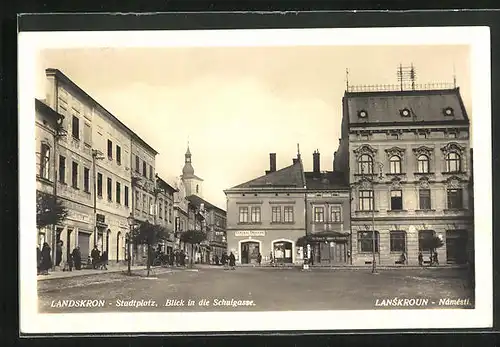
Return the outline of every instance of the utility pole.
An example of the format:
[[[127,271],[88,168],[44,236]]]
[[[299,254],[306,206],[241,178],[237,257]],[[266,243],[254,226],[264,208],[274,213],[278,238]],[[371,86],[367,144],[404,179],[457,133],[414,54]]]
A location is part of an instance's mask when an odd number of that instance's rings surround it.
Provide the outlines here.
[[[92,149],[92,164],[93,170],[92,168],[93,174],[93,206],[94,224],[93,228],[94,234],[94,246],[98,245],[97,244],[97,232],[98,234],[97,227],[97,184],[96,179],[97,181],[96,168],[96,160],[102,160],[103,158],[102,153],[96,149]]]
[[[53,179],[53,197],[54,207],[57,203],[57,177],[58,173],[57,166],[57,152],[58,142],[59,138],[66,135],[66,133],[62,126],[63,118],[65,117],[61,116],[57,119],[53,137],[54,142],[53,165],[53,172],[54,170]],[[56,262],[54,256],[56,251],[57,235],[57,225],[54,223],[52,226],[52,258],[53,258],[52,267],[54,271]]]

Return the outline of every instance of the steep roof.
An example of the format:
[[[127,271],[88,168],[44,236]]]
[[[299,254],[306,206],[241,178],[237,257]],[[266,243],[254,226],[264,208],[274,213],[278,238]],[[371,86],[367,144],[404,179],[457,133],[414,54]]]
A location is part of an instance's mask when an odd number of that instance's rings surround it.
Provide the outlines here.
[[[347,92],[344,97],[345,109],[348,113],[349,124],[364,125],[382,123],[442,122],[451,122],[449,121],[468,123],[468,117],[458,88],[453,89],[437,90],[401,91],[365,92]],[[453,108],[453,115],[445,115],[445,109]],[[409,110],[409,116],[405,117],[401,115],[401,111],[405,109]],[[361,110],[366,111],[367,115],[365,118],[358,116]]]
[[[341,190],[350,189],[346,181],[345,182],[344,174],[340,172],[328,171],[330,172],[321,172],[317,173],[313,172],[305,172],[306,184],[308,190]]]
[[[191,195],[186,197],[187,200],[193,205],[199,208],[201,204],[204,204],[204,208],[207,210],[215,209],[224,214],[226,214],[226,211],[219,207],[214,205],[207,201],[196,195]]]
[[[256,178],[236,186],[230,189],[245,188],[284,188],[304,188],[305,184],[305,181],[303,173],[303,168],[301,160],[295,160],[292,165]]]

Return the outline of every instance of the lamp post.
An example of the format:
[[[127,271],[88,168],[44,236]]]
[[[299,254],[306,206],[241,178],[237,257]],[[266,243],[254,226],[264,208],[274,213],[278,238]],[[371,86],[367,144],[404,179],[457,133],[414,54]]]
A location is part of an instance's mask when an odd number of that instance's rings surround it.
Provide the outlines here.
[[[131,275],[131,245],[132,233],[132,229],[135,223],[135,220],[132,214],[132,212],[127,219],[127,220],[129,227],[129,231],[126,235],[127,245],[127,260],[128,272],[127,270],[128,275]]]
[[[96,160],[100,160],[104,159],[104,157],[101,152],[95,149],[92,149],[92,160],[93,182],[93,204],[94,226],[94,246],[98,245],[97,244],[97,208],[96,204],[97,200],[96,201],[97,196],[96,167]]]
[[[56,169],[57,161],[57,149],[58,141],[60,137],[66,136],[67,132],[63,127],[64,116],[60,115],[60,117],[56,120],[56,124],[53,137],[54,142],[53,165],[53,191],[54,207],[57,202],[57,180],[58,170]],[[52,255],[53,259],[56,251],[57,235],[56,236],[57,231],[57,227],[55,223],[52,226]],[[52,268],[54,271],[56,264],[55,258],[52,264]]]

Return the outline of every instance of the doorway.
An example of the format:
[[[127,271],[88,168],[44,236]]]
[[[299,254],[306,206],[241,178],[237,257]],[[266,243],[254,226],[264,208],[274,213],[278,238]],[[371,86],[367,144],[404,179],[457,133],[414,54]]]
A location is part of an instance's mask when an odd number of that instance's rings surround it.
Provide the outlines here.
[[[260,246],[258,242],[254,241],[247,241],[241,243],[241,260],[242,264],[255,264],[257,263],[257,259],[260,252]]]
[[[275,262],[278,263],[291,263],[293,262],[292,253],[292,243],[288,241],[277,241],[273,243],[273,257]]]
[[[466,250],[467,244],[467,230],[447,230],[446,233],[446,259],[447,263],[456,264],[465,264],[467,260],[467,254]]]

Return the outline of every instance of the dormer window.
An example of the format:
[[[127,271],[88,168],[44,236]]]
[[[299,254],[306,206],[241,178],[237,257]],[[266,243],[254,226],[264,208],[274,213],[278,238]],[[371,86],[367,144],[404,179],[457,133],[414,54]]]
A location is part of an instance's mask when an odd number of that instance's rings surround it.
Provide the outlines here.
[[[445,116],[452,116],[454,115],[454,111],[453,108],[449,107],[448,107],[444,109],[443,112]]]
[[[358,111],[358,117],[362,118],[366,118],[367,116],[368,115],[366,110],[362,110]]]
[[[400,111],[400,115],[403,117],[409,117],[410,115],[411,114],[409,109],[405,108],[401,110]]]

